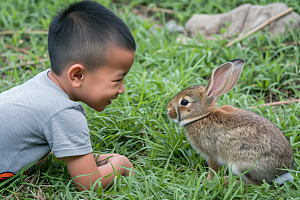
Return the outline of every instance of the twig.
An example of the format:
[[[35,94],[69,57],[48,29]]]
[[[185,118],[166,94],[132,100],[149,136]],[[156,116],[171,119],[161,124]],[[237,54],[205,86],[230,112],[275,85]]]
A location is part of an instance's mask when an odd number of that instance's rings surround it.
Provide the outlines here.
[[[295,45],[295,46],[300,44],[299,40],[298,42],[288,42],[283,44],[284,46]]]
[[[287,66],[294,65],[296,69],[296,74],[298,74],[298,68],[295,62],[291,63]],[[296,77],[295,78],[296,80]]]
[[[177,13],[173,10],[168,9],[160,8],[151,7],[149,10],[156,12],[157,11],[171,14],[175,14]],[[136,6],[141,8],[144,9],[148,9],[148,7],[143,5],[136,5]]]
[[[18,195],[17,197],[15,193],[14,196],[17,200],[19,200]]]
[[[12,46],[8,44],[6,44],[5,47],[9,49],[14,49],[28,55],[30,53],[26,50],[28,49],[29,51],[30,47],[26,49],[24,48],[20,48]]]
[[[296,42],[292,42],[282,43],[276,46],[277,47],[286,46],[290,46],[294,45],[295,46],[300,45],[300,41]],[[274,47],[272,46],[273,47],[267,46],[262,47],[258,48],[258,50],[270,50],[270,48]],[[219,53],[219,50],[218,49],[213,52],[218,53]],[[241,49],[244,50],[247,48],[242,46]],[[224,50],[224,47],[222,47],[222,50]],[[254,46],[253,48],[255,48]]]
[[[279,47],[282,46],[293,46],[291,45],[296,46],[300,44],[300,42],[289,42],[287,43],[283,43],[278,45]],[[271,48],[269,47],[260,47],[262,48],[258,48],[258,50],[268,50]]]
[[[140,13],[140,12],[137,8],[133,8],[132,11],[134,13],[140,17],[144,20],[149,20],[151,24],[152,22],[153,24],[154,20],[151,20],[147,17]],[[158,28],[162,28],[163,26],[156,23],[154,23],[153,26]]]
[[[158,8],[151,7],[149,10],[156,12],[156,11],[172,14],[176,14],[176,12],[170,9]],[[144,5],[138,4],[134,6],[137,7],[138,7],[142,9],[147,10],[148,8],[149,7]],[[128,5],[130,4],[130,1],[113,1],[114,3],[118,3],[122,2]]]
[[[275,106],[284,104],[295,103],[300,102],[300,99],[294,99],[296,100],[282,101],[270,103],[264,104],[263,103],[262,107],[271,106]],[[257,108],[257,106],[251,106],[253,107],[248,107],[251,108]]]
[[[103,194],[103,196],[108,197],[117,198],[118,196],[113,195]],[[97,198],[97,194],[95,197]]]
[[[9,196],[8,195],[7,200],[11,198],[14,194],[24,187],[24,185],[21,185],[16,191]]]
[[[293,11],[293,8],[290,7],[290,8],[269,19],[264,23],[254,29],[251,30],[245,34],[228,43],[226,46],[227,47],[231,46],[231,45],[240,40],[248,36],[261,29],[275,20],[287,14],[292,11]]]
[[[40,59],[42,60],[34,61],[29,61],[21,64],[17,66],[16,67],[16,68],[23,67],[23,66],[36,64],[48,61],[50,59]]]
[[[27,30],[23,31],[19,30],[8,30],[4,31],[0,31],[0,35],[8,35],[17,33],[21,32],[23,34],[48,34],[48,30]]]
[[[24,48],[13,47],[13,46],[6,44],[6,48],[10,49],[14,49],[23,53],[29,55],[29,52]],[[38,60],[41,60],[44,59],[38,56],[37,57]],[[27,49],[31,49],[29,48],[31,47],[27,48]]]
[[[46,59],[44,59],[36,61],[30,61],[22,63],[18,65],[13,65],[15,66],[5,68],[1,68],[1,65],[0,68],[0,73],[1,75],[1,71],[6,70],[8,70],[15,67],[18,68],[28,65],[31,65],[45,62],[49,60],[48,58]]]
[[[36,200],[37,198],[37,196],[28,188],[27,188],[31,194],[35,197]]]

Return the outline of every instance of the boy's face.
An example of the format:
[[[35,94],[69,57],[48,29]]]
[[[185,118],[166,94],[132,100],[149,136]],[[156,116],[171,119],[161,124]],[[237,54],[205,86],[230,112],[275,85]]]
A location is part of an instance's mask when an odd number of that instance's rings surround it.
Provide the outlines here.
[[[111,104],[111,100],[116,98],[125,91],[124,87],[123,80],[125,76],[129,71],[134,61],[135,56],[134,52],[122,49],[117,48],[112,50],[107,53],[106,58],[106,62],[104,65],[94,72],[85,71],[81,89],[80,90],[80,95],[78,92],[78,100],[83,102],[99,112],[104,110],[107,105]]]

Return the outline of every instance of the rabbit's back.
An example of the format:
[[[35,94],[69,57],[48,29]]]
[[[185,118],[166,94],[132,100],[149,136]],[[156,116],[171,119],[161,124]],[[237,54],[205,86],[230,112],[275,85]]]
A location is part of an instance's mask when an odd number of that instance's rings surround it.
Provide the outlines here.
[[[285,164],[287,168],[292,168],[293,158],[293,152],[289,143],[281,131],[271,122],[265,118],[253,112],[240,109],[227,105],[216,109],[210,115],[186,125],[185,130],[187,137],[194,148],[206,158],[216,158],[220,164],[229,163],[246,163],[249,170],[248,164],[254,163],[258,160],[260,160],[260,164],[277,168],[284,168],[283,163]]]

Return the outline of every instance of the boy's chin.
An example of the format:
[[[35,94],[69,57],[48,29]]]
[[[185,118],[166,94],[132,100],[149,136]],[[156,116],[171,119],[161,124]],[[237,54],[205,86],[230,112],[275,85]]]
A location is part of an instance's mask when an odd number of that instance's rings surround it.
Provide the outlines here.
[[[101,105],[97,104],[99,105],[87,105],[90,107],[99,112],[103,112],[101,111],[105,110],[106,107],[111,104],[111,103],[110,99],[109,101]]]
[[[93,109],[99,112],[102,112],[106,107],[102,108],[95,108]]]
[[[93,109],[99,112],[102,112],[104,109],[105,111],[105,109],[107,105],[101,105],[103,106],[93,107],[92,106]]]

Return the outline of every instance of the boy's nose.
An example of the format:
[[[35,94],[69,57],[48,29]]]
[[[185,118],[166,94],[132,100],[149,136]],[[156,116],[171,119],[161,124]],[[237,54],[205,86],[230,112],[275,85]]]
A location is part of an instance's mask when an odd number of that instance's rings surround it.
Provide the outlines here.
[[[125,88],[123,82],[122,83],[118,91],[118,94],[123,94],[125,90]]]

